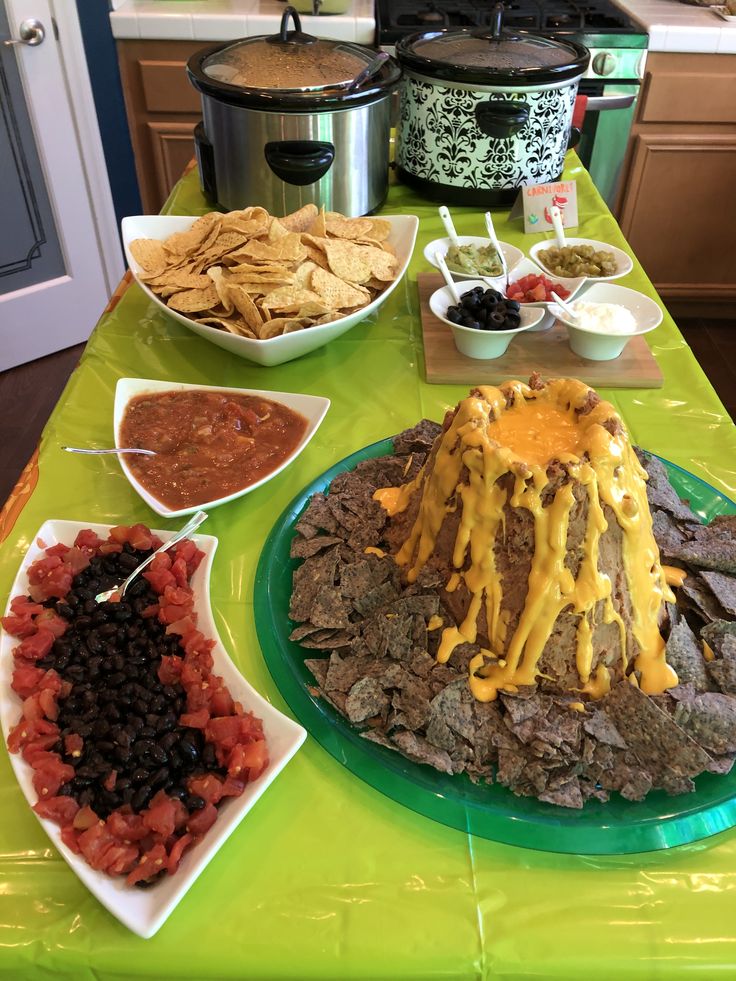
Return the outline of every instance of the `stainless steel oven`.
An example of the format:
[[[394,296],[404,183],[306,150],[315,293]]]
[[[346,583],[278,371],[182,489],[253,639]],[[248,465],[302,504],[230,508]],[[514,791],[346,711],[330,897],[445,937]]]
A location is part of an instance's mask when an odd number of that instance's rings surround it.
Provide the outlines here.
[[[585,45],[591,52],[590,65],[579,86],[579,94],[587,97],[587,109],[577,150],[604,199],[612,208],[616,200],[621,171],[644,71],[648,38],[645,30],[610,0],[508,0],[504,5],[503,25],[576,41]],[[376,0],[377,45],[392,53],[397,40],[410,33],[448,27],[489,27],[494,7],[492,0]]]

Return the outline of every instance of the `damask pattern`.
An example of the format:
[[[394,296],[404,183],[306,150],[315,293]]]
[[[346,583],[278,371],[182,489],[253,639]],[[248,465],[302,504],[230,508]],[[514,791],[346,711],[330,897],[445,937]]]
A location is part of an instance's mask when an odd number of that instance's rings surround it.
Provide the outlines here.
[[[397,163],[406,172],[418,178],[461,188],[504,189],[556,179],[563,167],[577,88],[577,80],[561,88],[532,92],[521,90],[493,93],[455,88],[448,84],[426,82],[406,74],[402,80],[400,94],[400,120],[397,137]],[[475,106],[493,99],[524,102],[529,108],[529,121],[520,131],[510,138],[489,137],[476,125]]]

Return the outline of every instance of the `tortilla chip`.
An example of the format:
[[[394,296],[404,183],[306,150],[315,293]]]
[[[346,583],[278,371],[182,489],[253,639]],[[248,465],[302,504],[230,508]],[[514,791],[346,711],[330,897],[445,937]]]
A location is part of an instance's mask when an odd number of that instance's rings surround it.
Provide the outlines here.
[[[306,231],[314,220],[318,217],[319,212],[315,204],[311,203],[306,205],[294,212],[280,219],[282,225],[290,231],[300,233]]]
[[[171,308],[180,312],[197,312],[205,310],[218,303],[219,297],[217,291],[214,285],[211,286],[204,289],[187,290],[175,294],[168,299],[167,304]]]
[[[317,267],[312,271],[312,288],[324,301],[327,306],[333,310],[363,305],[369,301],[370,295],[367,290],[360,287],[352,286],[330,272]]]

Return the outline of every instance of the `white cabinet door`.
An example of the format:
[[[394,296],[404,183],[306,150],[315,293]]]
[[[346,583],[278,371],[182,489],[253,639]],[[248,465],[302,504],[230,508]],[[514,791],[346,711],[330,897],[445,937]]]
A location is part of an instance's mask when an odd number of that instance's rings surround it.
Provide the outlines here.
[[[115,234],[115,223],[74,0],[0,0],[0,371],[87,339],[123,269],[122,256]],[[4,43],[21,39],[23,23],[27,34],[30,20],[41,23],[44,34],[40,44]]]

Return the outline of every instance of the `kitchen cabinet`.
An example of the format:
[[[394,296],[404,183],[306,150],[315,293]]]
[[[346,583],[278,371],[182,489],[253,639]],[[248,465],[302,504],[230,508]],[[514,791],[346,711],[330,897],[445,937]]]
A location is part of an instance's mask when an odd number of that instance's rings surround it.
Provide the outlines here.
[[[120,40],[117,45],[126,111],[134,153],[143,209],[147,213],[157,213],[194,153],[193,130],[201,115],[200,97],[188,80],[185,69],[189,57],[207,45],[205,41]]]
[[[736,295],[736,197],[732,194],[736,163],[736,55],[651,53],[648,57],[645,78],[625,162],[622,192],[617,210],[622,231],[670,309],[683,313],[696,310],[714,315],[731,313]]]

